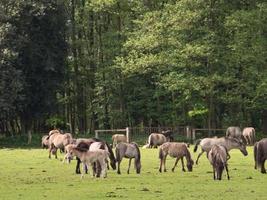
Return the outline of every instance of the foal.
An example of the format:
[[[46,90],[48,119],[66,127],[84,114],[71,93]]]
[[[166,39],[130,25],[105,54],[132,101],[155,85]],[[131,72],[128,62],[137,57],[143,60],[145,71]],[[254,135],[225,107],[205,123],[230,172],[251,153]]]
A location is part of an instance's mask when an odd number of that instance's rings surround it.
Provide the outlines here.
[[[226,147],[225,147],[221,145],[213,145],[211,149],[208,154],[208,158],[210,162],[213,167],[213,174],[214,180],[221,180],[223,170],[226,169],[228,181],[230,179],[228,171],[227,161],[227,157],[228,153]]]
[[[174,165],[172,169],[172,172],[174,172],[174,170],[180,158],[182,162],[182,170],[185,171],[183,158],[186,157],[188,171],[192,171],[193,169],[193,165],[194,163],[191,157],[191,155],[188,149],[186,144],[184,143],[170,142],[166,142],[160,146],[159,153],[160,163],[159,172],[162,172],[162,164],[164,167],[164,172],[166,172],[166,159],[167,155],[171,155],[169,156],[176,158],[175,164]]]
[[[70,146],[67,154],[65,157],[69,160],[73,159],[73,156],[75,156],[79,158],[84,165],[83,166],[83,171],[81,177],[81,179],[84,175],[86,170],[85,166],[89,169],[90,164],[92,167],[94,163],[99,163],[101,167],[101,174],[100,176],[104,178],[107,176],[107,170],[106,161],[108,158],[108,154],[105,150],[99,149],[95,151],[87,151],[85,152],[76,147],[72,147]]]

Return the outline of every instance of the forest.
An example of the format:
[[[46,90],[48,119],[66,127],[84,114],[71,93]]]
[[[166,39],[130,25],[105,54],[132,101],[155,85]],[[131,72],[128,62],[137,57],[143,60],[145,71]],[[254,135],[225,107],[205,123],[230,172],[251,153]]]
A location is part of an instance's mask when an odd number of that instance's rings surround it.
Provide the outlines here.
[[[43,132],[55,127],[74,132],[90,133],[97,129],[104,129],[130,127],[140,127],[179,126],[188,125],[201,128],[222,128],[234,125],[242,127],[253,126],[256,130],[267,134],[267,0],[239,0],[235,1],[219,0],[54,0],[0,0],[0,134],[9,136],[23,134],[30,131],[34,133]]]

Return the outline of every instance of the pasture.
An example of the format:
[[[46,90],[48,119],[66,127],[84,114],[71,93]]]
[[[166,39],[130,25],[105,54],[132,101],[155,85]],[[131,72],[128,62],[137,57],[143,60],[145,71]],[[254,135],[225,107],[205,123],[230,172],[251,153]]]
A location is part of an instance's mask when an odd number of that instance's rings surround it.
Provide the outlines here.
[[[200,158],[199,165],[194,167],[193,172],[182,172],[180,161],[174,173],[171,170],[175,160],[168,157],[166,163],[168,172],[160,174],[158,171],[159,164],[158,153],[158,149],[141,149],[141,157],[142,167],[141,174],[137,175],[132,165],[129,176],[126,172],[128,164],[128,159],[123,159],[121,167],[122,175],[117,175],[115,171],[109,170],[107,179],[100,179],[92,178],[88,174],[81,180],[79,175],[74,174],[76,161],[69,164],[63,164],[59,161],[63,158],[63,154],[59,154],[59,160],[53,159],[49,160],[47,150],[37,149],[0,149],[0,200],[27,199],[27,200],[55,199],[144,199],[184,199],[188,200],[193,199],[220,199],[224,200],[237,198],[238,199],[266,199],[266,195],[267,175],[262,174],[258,171],[254,170],[253,154],[252,147],[248,147],[249,156],[245,157],[237,149],[230,152],[229,168],[230,178],[228,182],[224,172],[222,181],[213,181],[212,169],[205,155]],[[198,153],[191,153],[194,161]],[[190,150],[192,152],[193,147],[191,145]]]

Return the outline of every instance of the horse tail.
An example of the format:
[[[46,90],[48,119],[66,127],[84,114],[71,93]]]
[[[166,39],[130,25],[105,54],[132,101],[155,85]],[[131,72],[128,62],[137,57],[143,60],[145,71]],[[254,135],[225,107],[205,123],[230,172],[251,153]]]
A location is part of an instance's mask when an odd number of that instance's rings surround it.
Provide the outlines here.
[[[201,140],[202,139],[200,139],[196,141],[194,149],[194,152],[196,152],[199,144],[200,144]]]
[[[258,143],[255,143],[254,146],[254,157],[255,165],[255,169],[257,169],[257,164],[258,166],[257,161],[257,154],[258,148],[257,147]]]
[[[252,128],[252,144],[254,144],[256,140],[256,135],[255,130],[256,129]]]
[[[135,160],[136,164],[138,162],[140,162],[141,156],[140,150],[137,144],[138,143],[132,142],[131,145],[132,143],[135,147],[137,152],[137,156]]]
[[[161,149],[161,145],[159,148],[159,158],[161,161],[164,157],[164,153],[162,147]]]
[[[152,134],[150,134],[148,139],[148,143],[149,147],[152,147],[153,145],[153,141]]]
[[[113,152],[111,147],[110,146],[107,142],[104,142],[108,150],[109,157],[111,164],[111,166],[115,171],[116,167],[116,159]]]
[[[263,150],[264,152],[263,146],[261,142],[258,142],[257,145],[257,151],[256,149],[257,153],[256,154],[257,166],[260,167],[261,163],[262,165],[263,155]]]

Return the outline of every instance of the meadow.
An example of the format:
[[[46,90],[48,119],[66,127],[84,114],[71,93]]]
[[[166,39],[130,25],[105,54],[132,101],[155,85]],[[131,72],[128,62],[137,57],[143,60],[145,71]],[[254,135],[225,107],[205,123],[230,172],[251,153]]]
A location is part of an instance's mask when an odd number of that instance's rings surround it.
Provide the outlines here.
[[[63,153],[59,155],[59,159],[48,159],[48,154],[47,150],[39,149],[30,149],[8,148],[0,149],[0,200],[27,199],[27,200],[55,199],[144,199],[184,199],[188,200],[193,199],[220,199],[224,200],[233,199],[267,199],[266,191],[267,179],[267,175],[262,174],[254,169],[253,152],[252,147],[248,147],[249,156],[245,157],[237,150],[232,150],[229,162],[229,171],[231,180],[228,181],[224,172],[222,181],[213,181],[212,169],[206,157],[203,155],[198,166],[194,166],[193,172],[182,172],[181,167],[181,163],[179,162],[175,172],[170,172],[175,160],[168,157],[167,162],[167,172],[162,174],[158,172],[159,161],[158,156],[158,149],[141,149],[142,170],[140,175],[136,174],[132,165],[129,176],[126,172],[128,164],[128,160],[124,159],[121,166],[122,175],[117,175],[115,171],[109,170],[107,179],[97,179],[87,175],[82,179],[74,173],[76,163],[64,164],[60,161],[63,157]],[[197,153],[191,153],[194,160],[196,159]],[[194,148],[191,146],[190,151]]]

